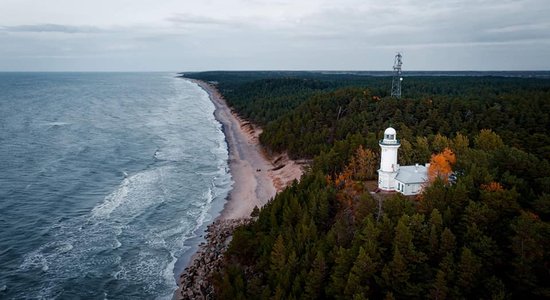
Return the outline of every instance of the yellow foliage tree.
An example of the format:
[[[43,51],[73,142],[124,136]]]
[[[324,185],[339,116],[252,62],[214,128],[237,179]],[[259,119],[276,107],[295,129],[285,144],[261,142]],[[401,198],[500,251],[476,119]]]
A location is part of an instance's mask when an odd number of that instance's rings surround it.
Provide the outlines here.
[[[342,172],[334,176],[334,178],[328,177],[326,179],[328,184],[333,184],[339,191],[337,198],[342,204],[353,209],[353,204],[365,190],[364,181],[375,177],[377,162],[377,157],[376,153],[369,149],[365,149],[362,145],[356,151],[349,164],[344,169]]]
[[[431,183],[437,178],[439,178],[446,182],[448,181],[448,177],[452,172],[452,167],[456,162],[456,158],[454,152],[448,148],[445,148],[442,152],[437,154],[433,154],[430,161],[430,165],[428,169],[428,178]]]
[[[362,144],[356,151],[355,155],[352,158],[347,168],[351,170],[353,178],[357,180],[363,180],[374,179],[376,174],[376,168],[378,159],[376,154],[372,150],[363,148]]]
[[[433,149],[437,152],[442,151],[447,148],[449,147],[450,143],[449,139],[445,136],[442,135],[438,133],[434,138],[433,142],[432,143]]]
[[[504,146],[504,144],[502,138],[497,134],[490,129],[482,129],[479,134],[475,139],[475,144],[478,149],[486,151],[492,151],[500,148]]]

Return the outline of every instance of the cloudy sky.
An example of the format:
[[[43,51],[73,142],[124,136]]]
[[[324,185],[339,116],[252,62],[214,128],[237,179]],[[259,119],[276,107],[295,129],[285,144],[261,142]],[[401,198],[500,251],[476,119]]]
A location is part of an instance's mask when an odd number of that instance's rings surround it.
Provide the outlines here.
[[[404,54],[404,70],[550,70],[550,0],[194,0],[0,0],[0,71],[172,71],[217,70],[390,70],[396,50]]]

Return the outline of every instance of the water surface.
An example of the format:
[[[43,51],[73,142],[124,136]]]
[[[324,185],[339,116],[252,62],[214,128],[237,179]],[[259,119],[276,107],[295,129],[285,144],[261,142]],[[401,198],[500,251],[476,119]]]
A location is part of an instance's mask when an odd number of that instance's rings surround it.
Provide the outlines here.
[[[191,246],[186,243],[202,223],[212,219],[212,205],[223,201],[231,185],[227,162],[227,148],[220,125],[213,117],[214,107],[205,92],[196,85],[167,73],[0,73],[0,298],[14,299],[29,298],[68,298],[101,299],[170,298],[175,287],[174,268],[176,260]]]

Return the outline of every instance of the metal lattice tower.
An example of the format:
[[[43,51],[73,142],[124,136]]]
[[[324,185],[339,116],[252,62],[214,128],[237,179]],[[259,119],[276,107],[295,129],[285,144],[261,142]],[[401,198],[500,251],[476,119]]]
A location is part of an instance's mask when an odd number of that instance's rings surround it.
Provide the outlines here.
[[[401,81],[403,80],[402,75],[402,56],[400,52],[398,52],[395,57],[394,61],[393,70],[393,74],[392,85],[391,96],[393,97],[400,98],[401,96]]]

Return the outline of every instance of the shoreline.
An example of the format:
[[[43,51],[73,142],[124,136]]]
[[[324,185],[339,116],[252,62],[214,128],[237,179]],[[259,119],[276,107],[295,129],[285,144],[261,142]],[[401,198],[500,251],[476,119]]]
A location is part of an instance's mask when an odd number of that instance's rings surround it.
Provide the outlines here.
[[[271,169],[272,165],[268,158],[264,156],[260,147],[257,137],[260,134],[253,128],[251,124],[240,119],[229,107],[216,88],[206,82],[192,80],[207,92],[215,107],[214,116],[222,125],[222,129],[228,146],[229,156],[229,169],[234,183],[231,190],[228,195],[222,211],[218,219],[230,219],[245,218],[249,217],[255,206],[261,207],[276,195],[276,191],[273,182],[266,174],[267,170]]]
[[[223,257],[223,253],[227,248],[233,231],[236,227],[247,223],[250,219],[250,215],[255,207],[261,208],[267,203],[279,192],[295,180],[299,180],[304,171],[305,161],[291,161],[285,153],[270,158],[259,143],[259,139],[262,129],[240,118],[227,104],[215,86],[203,81],[182,77],[182,79],[195,83],[207,93],[215,108],[214,115],[217,121],[221,123],[229,154],[229,170],[233,181],[233,185],[218,216],[213,216],[212,224],[204,224],[196,231],[197,241],[204,241],[197,246],[193,246],[184,256],[188,262],[186,268],[178,277],[178,288],[174,294],[174,299],[191,299],[195,298],[204,299],[212,292],[212,288],[208,281],[212,273],[219,268]]]
[[[205,91],[215,106],[214,116],[222,125],[222,129],[228,146],[229,158],[229,169],[234,182],[220,215],[214,220],[223,219],[233,219],[248,218],[256,205],[260,209],[279,192],[295,180],[299,180],[307,161],[296,161],[289,159],[287,154],[280,154],[270,158],[260,144],[259,137],[262,132],[261,128],[241,118],[229,107],[217,88],[206,82],[192,79],[184,78],[184,79],[195,83]]]

